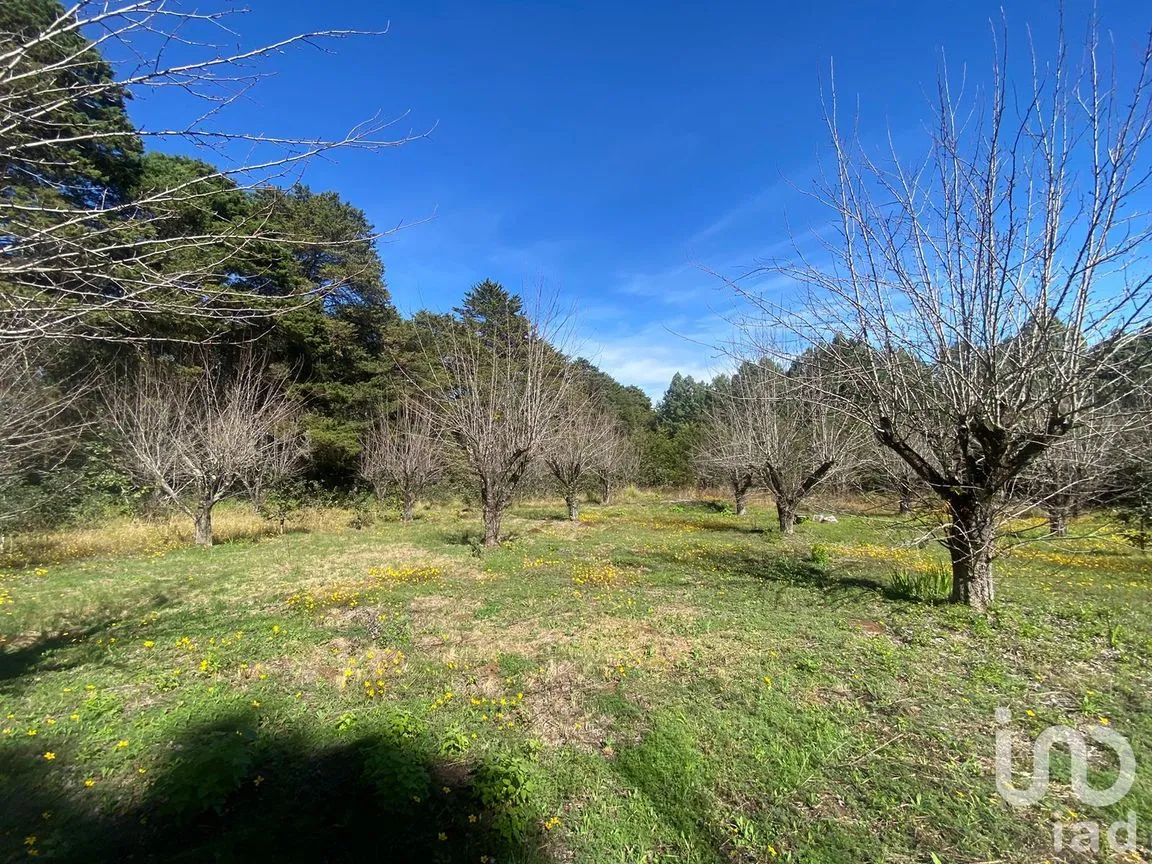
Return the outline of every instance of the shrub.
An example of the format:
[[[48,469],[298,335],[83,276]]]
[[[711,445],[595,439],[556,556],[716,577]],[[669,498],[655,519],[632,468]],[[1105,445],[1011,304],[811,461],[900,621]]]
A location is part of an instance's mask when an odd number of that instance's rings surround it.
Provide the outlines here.
[[[817,567],[822,568],[827,567],[830,561],[830,555],[828,547],[822,544],[815,544],[810,548],[809,558],[810,562]]]
[[[534,784],[532,763],[527,758],[505,755],[480,764],[474,771],[472,777],[473,790],[483,805],[493,813],[493,828],[506,840],[514,841],[525,834],[532,820],[527,807]]]

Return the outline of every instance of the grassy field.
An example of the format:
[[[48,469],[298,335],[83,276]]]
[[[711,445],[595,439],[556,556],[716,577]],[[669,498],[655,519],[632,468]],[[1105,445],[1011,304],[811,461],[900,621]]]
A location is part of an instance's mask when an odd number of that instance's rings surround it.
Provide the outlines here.
[[[916,533],[890,515],[842,515],[838,524],[803,524],[794,538],[781,538],[763,504],[741,520],[708,502],[639,500],[619,507],[587,507],[579,525],[564,522],[560,502],[521,506],[507,522],[507,546],[478,558],[475,514],[426,509],[412,527],[389,521],[354,531],[340,512],[314,515],[306,530],[272,537],[239,509],[218,519],[225,542],[210,550],[188,548],[178,529],[120,524],[98,531],[19,540],[0,565],[0,790],[0,859],[163,861],[335,860],[656,862],[1052,861],[1052,820],[1140,815],[1143,841],[1152,830],[1151,561],[1107,536],[1025,546],[998,562],[1001,601],[990,615],[900,597],[900,581],[935,574],[939,550],[905,545]],[[1012,709],[1020,775],[1031,766],[1026,743],[1051,724],[1106,723],[1129,738],[1143,771],[1128,797],[1104,814],[1085,810],[1071,797],[1066,756],[1043,805],[1017,812],[995,794],[993,710]]]

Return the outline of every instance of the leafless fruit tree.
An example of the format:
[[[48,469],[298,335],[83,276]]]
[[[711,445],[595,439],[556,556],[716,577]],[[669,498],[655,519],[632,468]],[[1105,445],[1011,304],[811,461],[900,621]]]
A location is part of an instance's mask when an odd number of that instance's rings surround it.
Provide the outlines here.
[[[86,387],[71,381],[67,392],[60,392],[49,384],[36,356],[27,345],[0,344],[0,490],[17,481],[22,472],[48,457],[50,465],[56,457],[66,457],[81,428],[81,422],[71,416],[70,409]],[[13,514],[0,512],[0,519]]]
[[[142,361],[135,374],[109,383],[103,390],[107,421],[116,435],[124,461],[144,481],[155,485],[195,522],[195,543],[202,546],[212,546],[212,512],[216,504],[245,484],[251,488],[259,475],[284,469],[284,456],[299,439],[298,408],[281,383],[268,375],[262,363],[246,358],[231,373],[212,366],[196,373],[155,360]]]
[[[1037,507],[1047,516],[1050,535],[1057,537],[1066,537],[1068,520],[1078,515],[1096,499],[1105,493],[1110,483],[1115,480],[1114,469],[1125,461],[1126,442],[1110,422],[1076,427],[1049,447],[1021,473],[1011,490],[1022,497],[1024,504]]]
[[[284,494],[289,485],[301,472],[308,460],[309,452],[307,437],[294,413],[285,417],[284,423],[272,433],[268,441],[263,458],[249,466],[239,479],[257,514],[266,519],[276,522],[279,534],[284,534],[290,511],[299,505],[298,501]]]
[[[694,450],[692,459],[698,473],[708,481],[721,481],[732,490],[736,516],[746,515],[747,495],[756,484],[761,463],[753,454],[752,421],[739,415],[747,409],[742,400],[733,397],[731,393],[716,393],[716,401],[705,421],[704,434]]]
[[[607,466],[608,452],[617,434],[614,418],[602,409],[595,407],[586,399],[577,397],[566,401],[562,406],[562,412],[553,425],[551,435],[544,445],[543,458],[548,469],[559,484],[565,500],[569,521],[579,521],[579,492],[581,484],[596,471],[597,466]]]
[[[445,442],[434,412],[411,397],[404,397],[395,411],[389,413],[381,409],[362,437],[360,473],[372,486],[378,501],[394,489],[400,494],[403,522],[412,522],[415,503],[426,489],[442,477],[445,467]]]
[[[938,500],[908,464],[892,450],[875,441],[869,451],[865,460],[866,469],[873,480],[883,491],[896,494],[898,501],[898,512],[902,517],[913,513],[915,505],[924,503],[924,492],[931,496],[931,504]]]
[[[617,486],[634,478],[639,469],[639,454],[632,438],[622,429],[617,427],[613,429],[593,464],[592,472],[599,486],[600,504],[611,505],[614,492]]]
[[[755,325],[791,335],[803,344],[827,343],[837,334],[857,348],[840,354],[842,385],[830,392],[841,410],[861,420],[931,488],[948,509],[949,521],[941,538],[951,556],[954,600],[983,610],[994,600],[992,567],[1006,487],[1056,442],[1090,419],[1115,412],[1115,392],[1099,385],[1105,379],[1127,378],[1148,359],[1128,349],[1147,326],[1152,279],[1144,255],[1152,230],[1145,201],[1152,178],[1146,146],[1152,127],[1152,40],[1141,44],[1132,64],[1099,62],[1096,23],[1091,24],[1082,54],[1074,52],[1061,35],[1053,61],[1034,60],[1025,90],[1005,72],[1006,52],[997,52],[989,87],[971,100],[953,93],[946,71],[940,78],[927,152],[921,161],[906,161],[895,149],[876,157],[838,123],[834,88],[827,109],[835,167],[814,194],[836,217],[819,255],[808,255],[799,242],[791,259],[769,263],[767,270],[793,279],[806,297],[798,304],[783,303],[753,289],[742,292],[761,312]]]
[[[530,464],[538,459],[565,402],[572,377],[571,365],[561,352],[568,333],[568,320],[553,304],[538,297],[529,313],[497,316],[480,328],[455,320],[449,325],[427,328],[425,350],[429,373],[427,381],[418,382],[425,398],[435,407],[446,434],[455,441],[476,481],[483,512],[483,545],[489,547],[499,546],[501,520]]]
[[[784,534],[793,534],[799,505],[821,485],[854,468],[866,440],[859,425],[835,410],[826,397],[827,383],[817,374],[801,369],[794,373],[783,373],[766,361],[754,367],[760,374],[744,374],[734,382],[729,415],[736,455],[732,464],[754,464],[760,479],[774,496],[780,530]]]
[[[309,161],[347,150],[376,151],[406,143],[415,136],[387,134],[391,123],[372,118],[333,138],[283,136],[230,129],[227,120],[268,70],[261,65],[287,51],[366,34],[341,29],[295,34],[267,44],[238,49],[238,35],[230,26],[236,10],[196,7],[178,0],[82,0],[72,3],[16,4],[0,16],[0,165],[7,190],[0,205],[0,342],[75,337],[111,339],[146,338],[148,320],[176,317],[210,330],[220,322],[253,322],[315,300],[317,294],[340,290],[341,283],[289,290],[272,299],[251,281],[234,279],[234,260],[269,242],[323,245],[312,238],[284,237],[268,227],[273,213],[254,195],[248,217],[198,231],[168,231],[165,226],[187,212],[209,213],[219,197],[294,180]],[[122,166],[133,164],[148,142],[169,146],[177,141],[192,147],[216,167],[128,195]],[[173,112],[185,112],[170,127],[134,128],[122,109],[127,99],[172,94]]]

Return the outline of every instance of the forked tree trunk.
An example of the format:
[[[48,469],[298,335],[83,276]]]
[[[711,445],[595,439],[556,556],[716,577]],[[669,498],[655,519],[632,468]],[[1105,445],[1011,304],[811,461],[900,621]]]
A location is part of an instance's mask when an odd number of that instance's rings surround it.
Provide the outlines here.
[[[569,520],[575,522],[579,520],[579,505],[578,494],[575,489],[570,489],[566,491],[565,500]]]
[[[737,489],[735,492],[735,512],[737,516],[744,516],[746,513],[746,504],[747,494],[746,490]]]
[[[967,499],[950,503],[953,518],[945,538],[951,561],[953,581],[951,601],[965,604],[979,611],[985,611],[994,601],[994,590],[992,560],[994,541],[993,517],[988,503]]]
[[[194,541],[196,545],[210,548],[213,544],[212,509],[213,504],[209,502],[201,502],[195,513],[195,534]]]
[[[790,502],[784,501],[778,498],[776,504],[779,527],[782,534],[787,535],[793,535],[796,518],[796,510],[795,505]]]
[[[483,508],[483,517],[484,531],[483,546],[490,548],[498,547],[500,542],[500,529],[502,510],[495,502],[485,501]]]
[[[402,519],[404,523],[411,523],[413,520],[413,513],[416,500],[416,493],[412,490],[407,490],[403,493],[402,510]]]

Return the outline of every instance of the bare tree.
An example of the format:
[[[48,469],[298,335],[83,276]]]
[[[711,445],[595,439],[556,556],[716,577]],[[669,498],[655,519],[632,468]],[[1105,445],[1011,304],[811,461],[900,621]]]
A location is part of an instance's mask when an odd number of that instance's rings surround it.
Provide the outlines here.
[[[344,29],[295,34],[257,47],[236,48],[238,35],[229,25],[234,11],[195,9],[170,0],[84,0],[65,6],[47,2],[6,5],[0,16],[0,160],[6,189],[0,207],[0,342],[73,337],[112,339],[147,338],[147,320],[177,318],[209,329],[221,322],[256,322],[341,289],[342,283],[285,289],[270,298],[262,281],[235,279],[235,261],[269,241],[322,248],[326,241],[280,235],[270,228],[275,197],[250,196],[253,211],[245,218],[197,231],[167,231],[164,226],[190,211],[210,212],[214,201],[230,191],[250,192],[294,179],[311,160],[345,150],[377,151],[410,141],[414,135],[387,136],[388,123],[373,118],[333,138],[284,136],[229,129],[226,120],[267,72],[260,64],[288,51],[364,34]],[[215,167],[147,189],[132,191],[132,171],[146,143],[178,143],[205,154]],[[173,116],[186,112],[169,127],[135,128],[123,108],[128,98],[172,93]]]
[[[743,414],[750,407],[730,393],[716,393],[714,403],[706,420],[703,436],[695,448],[692,458],[697,470],[703,477],[723,483],[732,490],[736,516],[746,515],[747,496],[756,483],[762,462],[753,452],[753,433],[755,426],[754,419]]]
[[[814,194],[835,214],[834,231],[822,233],[824,250],[810,257],[798,242],[792,259],[772,263],[769,269],[808,288],[802,305],[786,308],[769,297],[735,286],[763,313],[756,325],[798,337],[803,344],[826,343],[838,335],[856,348],[839,354],[842,384],[829,392],[840,410],[867,423],[881,443],[906,462],[948,508],[949,521],[941,538],[951,556],[954,600],[982,609],[994,601],[992,566],[1008,485],[1055,443],[1091,418],[1114,413],[1115,393],[1101,384],[1148,362],[1128,349],[1148,324],[1151,281],[1143,254],[1152,232],[1142,201],[1152,180],[1146,147],[1152,128],[1152,39],[1141,46],[1133,65],[1099,63],[1096,22],[1091,23],[1080,62],[1061,36],[1051,63],[1034,58],[1031,85],[1022,93],[1005,72],[1005,53],[997,54],[988,88],[971,100],[953,93],[946,71],[941,75],[925,158],[905,161],[896,150],[877,158],[838,125],[834,87],[827,111],[835,168]],[[1120,94],[1120,79],[1132,87]]]
[[[734,380],[730,416],[734,446],[732,465],[754,464],[764,484],[774,495],[780,529],[783,534],[793,534],[799,505],[821,485],[854,467],[865,440],[860,427],[831,407],[825,395],[826,385],[818,374],[801,367],[785,374],[765,360]]]
[[[1038,507],[1047,517],[1051,536],[1066,537],[1068,520],[1075,517],[1106,491],[1113,478],[1113,468],[1125,461],[1125,441],[1112,422],[1104,422],[1076,427],[1049,447],[1019,475],[1011,491],[1022,495],[1026,503]]]
[[[448,322],[427,328],[425,348],[429,379],[418,383],[425,397],[435,406],[445,431],[459,447],[476,484],[483,511],[483,544],[487,547],[499,546],[501,520],[530,464],[540,456],[567,395],[572,374],[569,361],[557,350],[564,343],[568,322],[553,305],[537,297],[534,308],[522,313],[519,298],[512,296],[496,301],[502,308],[488,310],[487,317]]]
[[[284,457],[298,438],[296,405],[279,382],[269,376],[262,364],[248,358],[229,373],[212,364],[198,374],[155,360],[141,362],[135,376],[122,378],[103,389],[108,424],[117,435],[122,456],[139,477],[158,488],[195,522],[195,544],[209,547],[213,541],[212,516],[214,506],[242,485],[261,484],[258,475],[285,469]]]
[[[593,464],[592,473],[599,485],[600,503],[604,505],[611,504],[615,489],[619,484],[629,482],[636,474],[639,467],[639,455],[632,439],[623,429],[617,427],[612,430]]]
[[[898,513],[903,516],[913,512],[913,507],[923,483],[909,465],[892,450],[876,442],[871,461],[874,465],[880,481],[886,491],[894,492],[898,497]]]
[[[264,457],[248,466],[239,479],[257,514],[266,519],[275,520],[279,534],[284,534],[287,520],[292,510],[299,506],[299,500],[290,493],[293,482],[298,476],[307,461],[309,452],[307,435],[300,427],[298,417],[293,413],[285,416],[283,424],[271,433],[264,449]]]
[[[407,395],[401,400],[398,408],[390,414],[381,409],[362,438],[360,473],[372,486],[379,501],[391,490],[397,490],[401,497],[403,522],[412,522],[415,502],[427,488],[441,478],[445,467],[444,452],[445,445],[440,427],[432,411]]]
[[[17,482],[21,474],[33,465],[47,463],[43,467],[49,467],[69,454],[81,428],[81,421],[70,416],[70,409],[86,387],[73,380],[65,393],[51,385],[35,354],[25,344],[0,345],[0,490]],[[0,518],[9,517],[12,513],[0,513]]]
[[[617,434],[614,418],[602,409],[594,406],[585,399],[578,398],[566,400],[561,414],[553,425],[552,432],[543,449],[543,459],[548,469],[559,484],[565,500],[569,521],[579,521],[579,492],[581,484],[594,473],[597,466],[606,467],[608,452]]]

